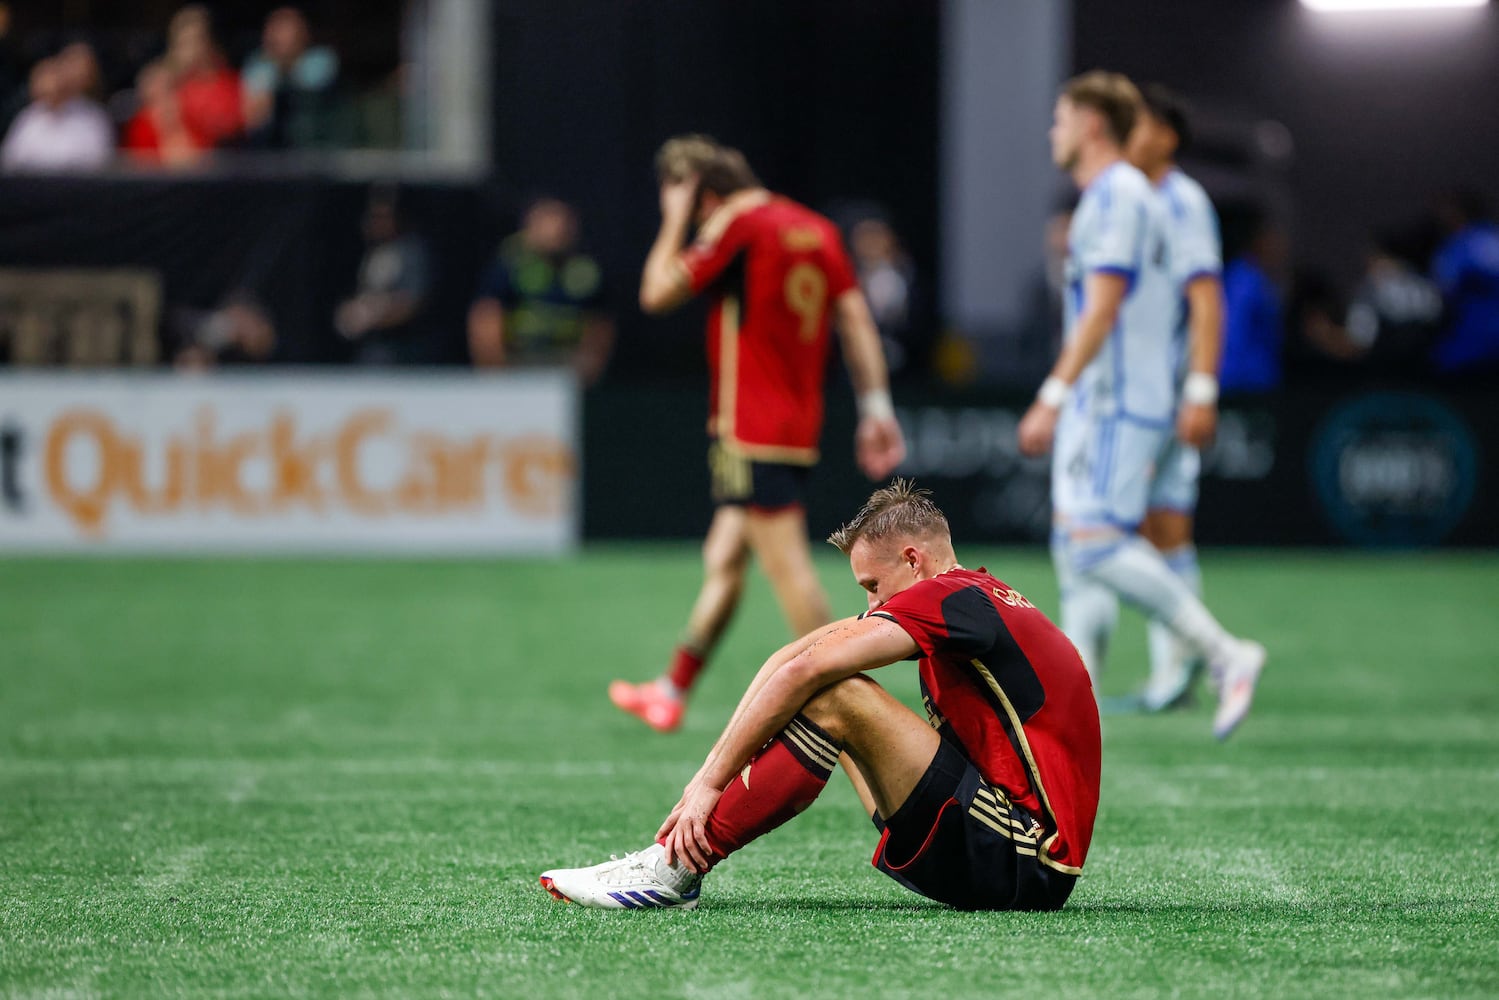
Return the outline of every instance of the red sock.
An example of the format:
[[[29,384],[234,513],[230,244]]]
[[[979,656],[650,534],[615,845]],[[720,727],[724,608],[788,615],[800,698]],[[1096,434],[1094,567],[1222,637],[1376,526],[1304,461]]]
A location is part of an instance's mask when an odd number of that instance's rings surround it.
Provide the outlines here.
[[[802,715],[796,715],[788,726],[759,752],[741,774],[729,784],[708,819],[706,831],[719,859],[788,821],[809,806],[826,785],[837,762],[840,748],[826,733]]]
[[[688,694],[705,665],[705,657],[684,644],[676,648],[667,677],[680,695]]]

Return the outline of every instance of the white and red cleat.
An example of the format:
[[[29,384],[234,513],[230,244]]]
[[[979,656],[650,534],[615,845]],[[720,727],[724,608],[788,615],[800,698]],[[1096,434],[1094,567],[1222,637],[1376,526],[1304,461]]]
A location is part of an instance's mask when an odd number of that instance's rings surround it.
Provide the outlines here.
[[[668,865],[665,860],[665,850],[659,845],[654,844],[645,849],[588,868],[548,870],[539,877],[542,887],[559,901],[577,903],[586,907],[614,909],[697,908],[702,877],[680,864]]]
[[[1214,673],[1218,681],[1219,699],[1214,719],[1214,734],[1220,741],[1226,740],[1243,721],[1251,707],[1256,685],[1263,669],[1267,654],[1263,646],[1253,641],[1242,641],[1237,644],[1233,657],[1225,662]]]

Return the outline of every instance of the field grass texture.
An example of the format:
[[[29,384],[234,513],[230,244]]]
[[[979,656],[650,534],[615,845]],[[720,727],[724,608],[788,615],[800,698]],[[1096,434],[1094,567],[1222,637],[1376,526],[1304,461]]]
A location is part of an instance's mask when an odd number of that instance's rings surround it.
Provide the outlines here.
[[[976,997],[981,996],[1499,996],[1499,556],[1206,553],[1208,601],[1232,629],[1265,642],[1271,657],[1254,714],[1226,746],[1211,740],[1208,705],[1163,717],[1105,719],[1102,809],[1084,878],[1060,914],[961,914],[912,895],[868,866],[876,836],[841,774],[808,813],[725,862],[708,880],[698,912],[599,912],[556,903],[536,885],[543,868],[590,864],[644,845],[709,746],[754,670],[787,636],[769,590],[757,578],[679,733],[661,737],[607,704],[609,679],[652,677],[666,661],[698,582],[697,552],[686,546],[600,547],[563,561],[11,560],[0,563],[0,996]],[[1056,588],[1043,552],[959,549],[965,564],[987,568],[1054,613]],[[1131,691],[1146,671],[1143,627],[1127,612],[1102,691]],[[863,609],[845,565],[830,551],[818,564],[840,615]],[[895,664],[875,676],[915,705],[914,664]]]

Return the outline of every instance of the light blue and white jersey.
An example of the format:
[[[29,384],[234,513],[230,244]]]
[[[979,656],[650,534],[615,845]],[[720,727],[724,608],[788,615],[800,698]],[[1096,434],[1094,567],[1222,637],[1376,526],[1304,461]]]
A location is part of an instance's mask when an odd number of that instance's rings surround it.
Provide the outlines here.
[[[1083,309],[1085,280],[1090,273],[1112,273],[1124,276],[1130,283],[1116,323],[1101,350],[1080,376],[1074,389],[1077,407],[1098,417],[1116,416],[1139,424],[1163,426],[1171,422],[1177,390],[1176,353],[1172,345],[1178,323],[1182,287],[1173,264],[1166,203],[1142,172],[1120,160],[1106,169],[1084,190],[1070,225],[1065,316],[1067,335],[1070,340]]]
[[[1189,314],[1185,296],[1186,286],[1200,276],[1220,277],[1222,268],[1221,241],[1217,216],[1210,200],[1200,184],[1174,167],[1162,180],[1157,189],[1166,207],[1171,245],[1170,253],[1173,275],[1180,289],[1176,312],[1170,319],[1173,325],[1174,370],[1179,380],[1186,374]]]

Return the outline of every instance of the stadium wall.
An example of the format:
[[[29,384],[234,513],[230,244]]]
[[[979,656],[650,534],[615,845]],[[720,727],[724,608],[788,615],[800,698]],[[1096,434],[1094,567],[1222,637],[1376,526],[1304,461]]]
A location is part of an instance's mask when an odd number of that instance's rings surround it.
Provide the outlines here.
[[[1388,388],[1310,389],[1226,403],[1215,443],[1205,455],[1198,537],[1207,545],[1419,547],[1499,545],[1499,466],[1485,457],[1499,454],[1499,406],[1490,394],[1439,392],[1394,386]],[[700,537],[709,521],[704,425],[683,416],[707,412],[704,392],[695,386],[603,387],[586,399],[584,525],[589,538]],[[913,388],[897,392],[897,409],[911,452],[899,472],[934,490],[958,537],[969,541],[1044,544],[1049,534],[1048,461],[1020,457],[1014,431],[1030,397],[981,391]],[[855,511],[871,489],[852,464],[853,404],[846,392],[830,398],[823,461],[813,475],[808,515],[814,535],[824,535]]]

